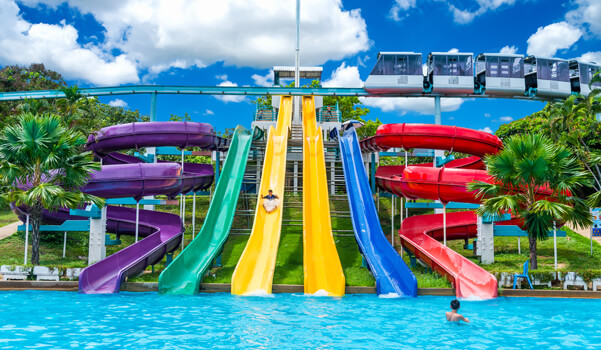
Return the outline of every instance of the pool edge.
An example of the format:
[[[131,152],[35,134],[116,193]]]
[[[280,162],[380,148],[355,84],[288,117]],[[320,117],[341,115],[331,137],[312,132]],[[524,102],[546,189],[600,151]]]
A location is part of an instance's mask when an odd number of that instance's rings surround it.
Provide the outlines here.
[[[559,290],[540,290],[510,289],[499,289],[499,296],[506,297],[537,297],[570,298],[601,299],[601,291]],[[38,290],[55,291],[78,291],[78,281],[0,281],[0,291]],[[136,292],[158,292],[158,283],[154,282],[124,282],[121,287],[121,291]],[[418,288],[418,295],[423,296],[454,296],[456,292],[451,288]],[[201,285],[201,293],[229,293],[231,289],[231,285],[226,283],[206,283]],[[304,293],[304,285],[273,284],[273,293]],[[377,290],[373,287],[346,286],[345,294],[375,294]]]

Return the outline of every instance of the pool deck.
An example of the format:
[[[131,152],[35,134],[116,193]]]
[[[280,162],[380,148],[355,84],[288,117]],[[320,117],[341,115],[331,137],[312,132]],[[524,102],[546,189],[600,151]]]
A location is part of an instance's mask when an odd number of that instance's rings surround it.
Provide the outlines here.
[[[556,290],[501,289],[498,296],[509,297],[539,297],[572,298],[601,299],[601,291]],[[0,291],[36,290],[59,291],[78,291],[78,281],[0,281]],[[131,292],[158,292],[158,283],[127,282],[122,284],[121,290]],[[427,296],[455,296],[454,290],[450,288],[418,288],[418,295]],[[201,292],[206,293],[229,293],[231,288],[230,284],[212,284],[201,284]],[[276,285],[273,285],[273,293],[303,293],[303,285]],[[373,287],[356,287],[346,286],[346,294],[375,294],[377,290]]]

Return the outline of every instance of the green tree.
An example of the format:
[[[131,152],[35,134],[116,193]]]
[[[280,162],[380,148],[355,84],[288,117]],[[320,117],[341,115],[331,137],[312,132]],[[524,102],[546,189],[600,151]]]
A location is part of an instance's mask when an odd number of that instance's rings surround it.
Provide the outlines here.
[[[52,90],[67,86],[60,73],[48,69],[42,64],[32,64],[29,66],[12,65],[3,67],[0,71],[0,92],[6,92],[40,90]],[[18,107],[23,103],[16,101],[4,101],[0,103],[0,128],[15,123],[17,119],[16,116],[21,112]]]
[[[588,184],[589,179],[581,164],[566,145],[555,144],[546,136],[540,134],[512,135],[505,141],[503,150],[495,155],[490,155],[485,158],[488,172],[492,177],[492,182],[472,182],[466,187],[471,191],[476,191],[476,195],[484,201],[478,211],[479,215],[498,215],[504,212],[509,212],[521,221],[528,234],[530,246],[530,263],[532,269],[537,269],[537,240],[547,239],[549,230],[553,228],[553,223],[570,223],[583,228],[592,223],[586,201],[570,194],[579,188]]]
[[[100,163],[94,162],[90,152],[84,151],[85,139],[82,135],[61,125],[60,116],[50,114],[38,116],[28,113],[19,116],[19,123],[4,128],[0,134],[0,178],[3,189],[3,201],[26,207],[29,212],[32,229],[32,249],[31,264],[39,265],[40,225],[42,221],[43,210],[55,210],[66,207],[75,208],[85,202],[91,202],[102,207],[103,199],[79,191],[87,182],[88,176],[92,171],[100,169]]]
[[[601,89],[594,88],[587,97],[579,95],[572,95],[562,102],[551,104],[547,112],[550,120],[550,133],[556,142],[568,145],[573,151],[577,158],[590,173],[593,179],[592,186],[594,193],[590,195],[589,200],[592,207],[601,204],[601,155],[599,133],[601,130],[601,124],[597,119],[597,114],[601,113]],[[601,77],[596,74],[590,83],[601,82]]]

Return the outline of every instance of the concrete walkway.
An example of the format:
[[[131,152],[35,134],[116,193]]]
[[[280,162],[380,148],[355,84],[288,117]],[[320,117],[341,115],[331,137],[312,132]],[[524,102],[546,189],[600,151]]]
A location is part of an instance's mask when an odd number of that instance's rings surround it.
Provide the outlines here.
[[[583,236],[588,239],[590,239],[590,228],[582,229],[578,229],[574,227],[568,226],[571,229],[575,232]],[[597,236],[594,236],[593,239],[595,241],[600,244],[601,244],[601,237]]]
[[[20,221],[15,222],[2,227],[0,227],[0,240],[4,239],[4,238],[8,237],[17,232],[17,227],[22,224]]]

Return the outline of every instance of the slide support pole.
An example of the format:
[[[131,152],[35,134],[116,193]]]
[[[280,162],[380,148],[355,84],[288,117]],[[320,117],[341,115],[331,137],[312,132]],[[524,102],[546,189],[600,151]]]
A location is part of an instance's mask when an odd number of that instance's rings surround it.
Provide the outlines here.
[[[391,244],[393,247],[394,249],[394,224],[395,206],[395,197],[396,196],[392,195],[391,200]]]
[[[192,232],[193,240],[195,237],[195,226],[196,208],[196,192],[194,192],[193,195],[193,206],[192,223]]]
[[[443,204],[443,229],[444,245],[447,246],[447,241],[446,236],[447,238],[446,232],[447,234],[446,219],[446,208],[447,204],[445,201]]]
[[[138,242],[139,232],[139,201],[137,201],[136,204],[136,218],[135,235],[135,242]]]
[[[557,235],[556,237],[557,232],[556,228],[556,224],[554,221],[553,230],[554,249],[554,265],[556,271],[557,269]]]
[[[29,227],[29,215],[27,215],[26,218],[26,229],[25,240],[24,259],[24,265],[28,264],[27,263],[28,251],[28,245]]]
[[[64,237],[63,248],[63,252],[62,257],[65,258],[66,254],[66,247],[67,235],[67,231],[64,231]]]

